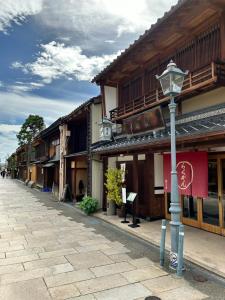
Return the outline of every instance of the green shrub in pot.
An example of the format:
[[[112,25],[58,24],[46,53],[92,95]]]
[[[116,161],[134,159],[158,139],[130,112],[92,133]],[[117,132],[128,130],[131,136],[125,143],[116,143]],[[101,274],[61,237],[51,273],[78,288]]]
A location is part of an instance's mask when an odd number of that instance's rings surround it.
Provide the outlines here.
[[[86,196],[86,198],[85,196],[81,202],[80,201],[79,208],[83,211],[88,215],[92,214],[92,213],[96,212],[98,206],[98,202],[97,199],[93,198],[90,196]]]

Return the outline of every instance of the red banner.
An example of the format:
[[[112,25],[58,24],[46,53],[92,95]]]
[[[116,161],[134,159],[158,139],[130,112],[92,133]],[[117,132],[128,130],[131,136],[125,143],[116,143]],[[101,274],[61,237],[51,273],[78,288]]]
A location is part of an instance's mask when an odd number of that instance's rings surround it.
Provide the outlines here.
[[[208,156],[207,152],[184,152],[182,153],[177,153],[177,169],[178,183],[179,193],[183,195],[191,195],[195,197],[200,197],[204,198],[208,197]],[[171,192],[171,158],[170,154],[164,154],[164,188],[165,192]]]

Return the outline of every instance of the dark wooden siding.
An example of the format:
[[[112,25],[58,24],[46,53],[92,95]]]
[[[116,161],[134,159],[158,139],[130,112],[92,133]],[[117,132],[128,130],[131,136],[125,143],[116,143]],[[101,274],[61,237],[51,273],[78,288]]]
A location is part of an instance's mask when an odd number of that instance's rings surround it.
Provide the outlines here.
[[[119,100],[119,106],[122,106],[139,98],[150,93],[158,88],[159,84],[155,76],[157,74],[161,74],[165,70],[167,65],[171,59],[182,69],[191,72],[201,68],[214,61],[218,61],[221,56],[221,50],[220,29],[219,24],[215,24],[209,28],[203,33],[188,42],[184,46],[180,48],[175,50],[169,57],[162,59],[157,59],[159,60],[152,65],[145,68],[145,70],[138,75],[136,74],[134,78],[131,78],[121,86],[119,90],[120,94]]]

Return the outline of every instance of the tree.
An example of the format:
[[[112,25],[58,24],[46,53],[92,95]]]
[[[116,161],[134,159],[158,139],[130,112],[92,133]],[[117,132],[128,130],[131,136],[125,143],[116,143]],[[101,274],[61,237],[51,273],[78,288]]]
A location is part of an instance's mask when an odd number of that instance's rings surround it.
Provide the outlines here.
[[[21,127],[21,128],[18,134],[17,135],[18,142],[20,146],[27,144],[31,144],[34,138],[44,127],[44,122],[43,117],[42,117],[38,115],[29,115]]]

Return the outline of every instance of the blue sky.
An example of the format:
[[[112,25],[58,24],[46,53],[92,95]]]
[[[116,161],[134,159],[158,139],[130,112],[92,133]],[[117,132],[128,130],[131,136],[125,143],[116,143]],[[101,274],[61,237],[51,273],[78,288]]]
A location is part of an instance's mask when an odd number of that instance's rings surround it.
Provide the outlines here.
[[[170,6],[176,4],[177,0],[46,0],[0,0],[0,144],[0,158],[3,162],[5,157],[17,148],[16,134],[21,125],[29,114],[38,114],[44,117],[46,125],[50,125],[57,118],[68,113],[84,101],[99,94],[99,88],[90,82],[91,78],[99,72],[108,64],[125,48],[131,43],[170,8]]]

